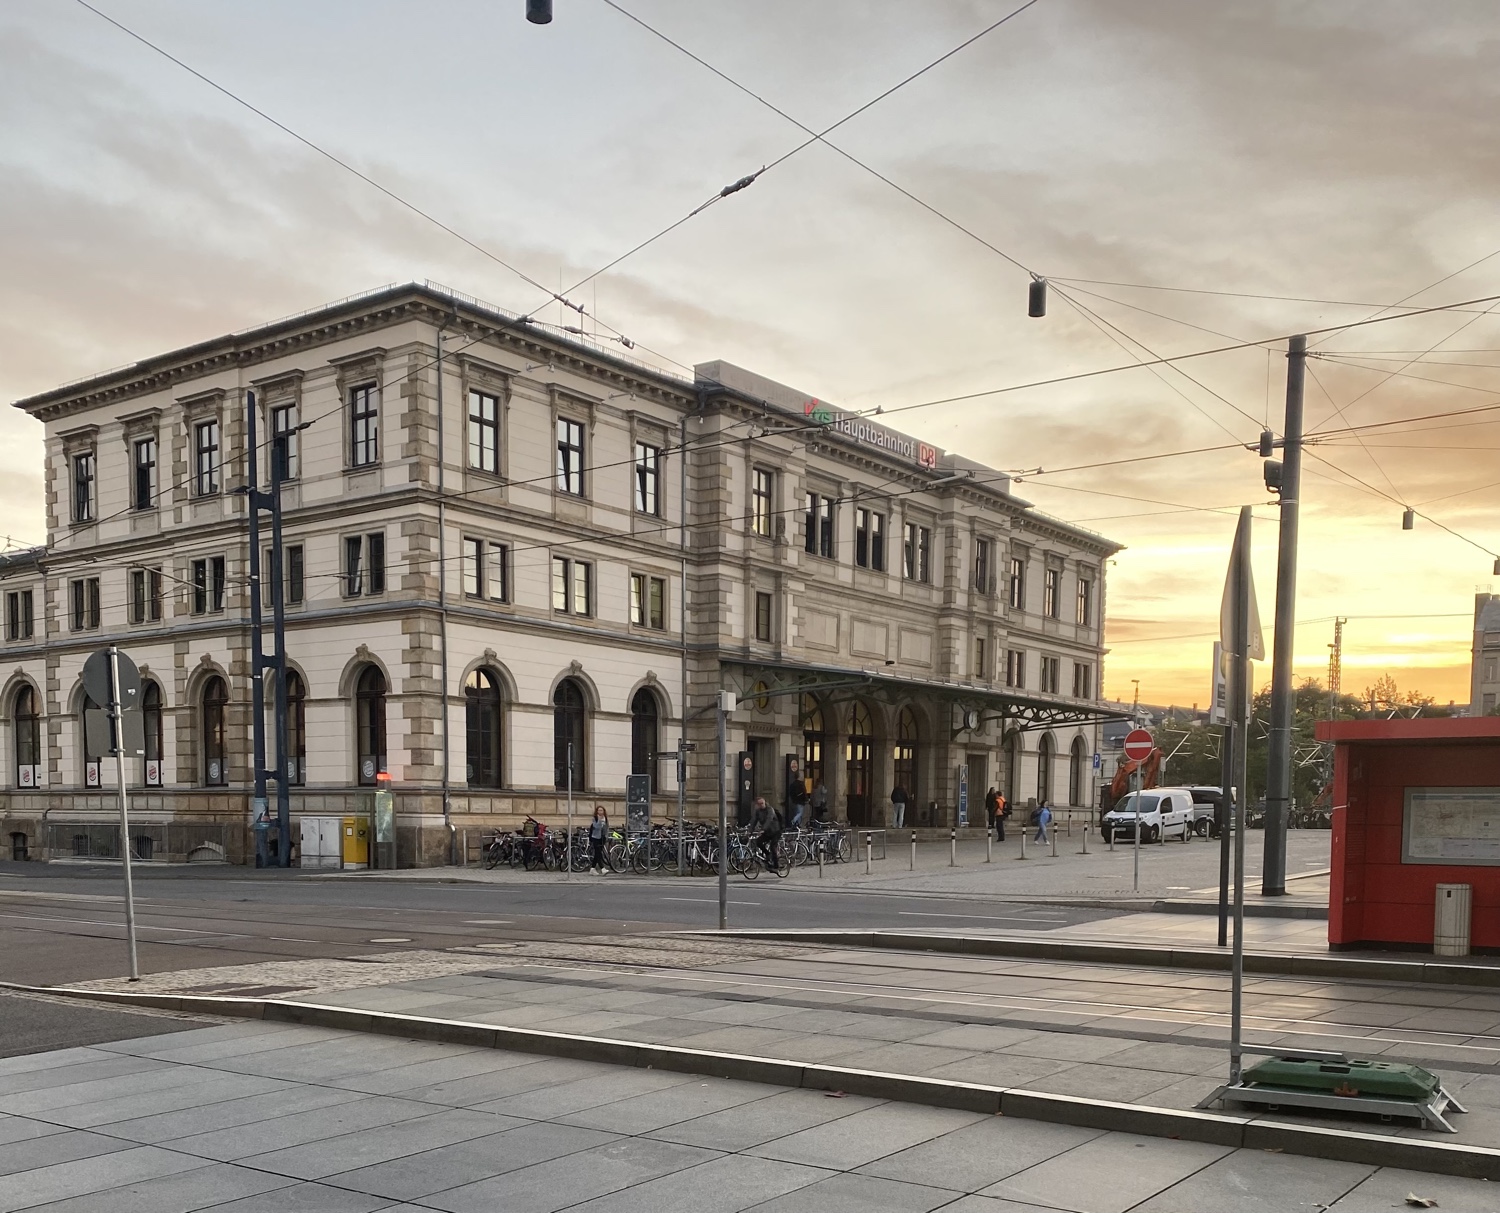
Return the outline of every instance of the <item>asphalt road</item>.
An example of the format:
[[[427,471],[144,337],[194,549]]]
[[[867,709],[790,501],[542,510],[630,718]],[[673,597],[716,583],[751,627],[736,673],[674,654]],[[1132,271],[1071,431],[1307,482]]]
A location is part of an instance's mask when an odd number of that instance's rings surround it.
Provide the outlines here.
[[[713,880],[654,880],[537,874],[536,879],[499,885],[436,884],[370,880],[322,880],[297,874],[232,869],[138,869],[136,899],[140,967],[145,973],[294,958],[355,957],[405,948],[443,948],[478,942],[717,927],[717,890]],[[0,864],[0,980],[27,985],[48,985],[120,975],[125,971],[122,887],[119,868]],[[798,880],[762,880],[730,883],[730,926],[968,928],[1042,931],[1115,916],[1112,910],[992,902],[978,897],[799,889]]]

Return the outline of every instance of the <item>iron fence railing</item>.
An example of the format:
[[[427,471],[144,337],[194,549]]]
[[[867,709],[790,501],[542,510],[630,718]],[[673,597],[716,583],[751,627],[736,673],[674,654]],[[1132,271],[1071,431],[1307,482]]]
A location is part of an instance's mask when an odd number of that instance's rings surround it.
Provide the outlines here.
[[[222,822],[142,822],[130,824],[131,859],[141,862],[225,862],[228,853],[229,826]],[[52,859],[121,860],[122,854],[120,825],[116,823],[48,821],[44,826],[43,845],[46,857]]]

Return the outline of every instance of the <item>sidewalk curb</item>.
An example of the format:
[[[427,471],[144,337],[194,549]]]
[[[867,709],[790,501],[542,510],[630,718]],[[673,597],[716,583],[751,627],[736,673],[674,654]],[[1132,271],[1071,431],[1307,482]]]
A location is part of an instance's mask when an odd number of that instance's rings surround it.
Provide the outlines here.
[[[685,934],[894,950],[1014,958],[1145,966],[1229,972],[1232,958],[1227,950],[1196,948],[1163,948],[1139,945],[1008,937],[920,934],[890,930],[759,929],[747,928],[724,931],[699,930]],[[1244,972],[1271,975],[1500,988],[1500,966],[1481,966],[1422,960],[1361,959],[1356,957],[1246,951],[1244,955]]]
[[[1160,1108],[1040,1092],[635,1042],[282,1000],[84,990],[59,987],[6,986],[10,988],[86,1000],[321,1027],[687,1073],[811,1090],[834,1091],[919,1104],[1152,1136],[1488,1180],[1500,1179],[1500,1150],[1250,1119],[1226,1114]]]

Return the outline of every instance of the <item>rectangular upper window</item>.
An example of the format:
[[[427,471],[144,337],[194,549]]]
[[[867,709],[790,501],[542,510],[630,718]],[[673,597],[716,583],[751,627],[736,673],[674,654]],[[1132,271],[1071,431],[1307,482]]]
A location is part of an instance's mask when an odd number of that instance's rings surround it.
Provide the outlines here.
[[[72,484],[72,522],[79,523],[93,521],[95,516],[95,456],[93,451],[75,453],[71,460]]]
[[[990,564],[991,544],[988,539],[975,539],[974,568],[974,590],[981,594],[988,594],[990,589]]]
[[[1025,688],[1025,652],[1018,650],[1007,650],[1005,655],[1006,659],[1005,684],[1009,687]]]
[[[975,637],[975,661],[974,676],[982,680],[988,678],[988,660],[987,643],[985,637]]]
[[[283,546],[282,578],[287,588],[286,605],[299,605],[304,601],[305,589],[305,565],[304,550],[301,544]],[[273,607],[278,590],[272,559],[272,549],[268,547],[264,551],[262,566],[263,576],[263,606]]]
[[[350,466],[357,468],[371,466],[379,461],[379,392],[376,384],[366,384],[349,389],[350,448]]]
[[[1088,664],[1075,662],[1073,666],[1073,686],[1072,693],[1075,698],[1086,699],[1092,698],[1092,668]]]
[[[217,495],[220,490],[220,428],[217,418],[196,423],[193,429],[194,443],[194,493],[199,497]]]
[[[157,441],[154,435],[137,439],[132,443],[133,470],[131,507],[136,510],[146,510],[156,506],[157,485]]]
[[[162,616],[162,572],[160,567],[132,568],[129,575],[130,585],[129,616],[130,622],[136,624],[151,622],[159,622]]]
[[[224,609],[226,588],[226,560],[224,555],[195,559],[191,564],[191,610],[193,614],[217,613]]]
[[[463,591],[466,597],[504,602],[509,600],[508,586],[509,546],[504,543],[466,535],[463,541],[463,556],[462,575]]]
[[[931,533],[930,528],[914,523],[907,523],[905,527],[904,558],[904,576],[908,580],[924,583],[931,583]]]
[[[772,641],[772,595],[768,592],[758,591],[755,595],[755,614],[754,621],[755,637],[757,641],[768,642]]]
[[[1044,656],[1041,660],[1040,667],[1040,691],[1057,694],[1060,689],[1060,658]]]
[[[474,390],[469,393],[468,422],[468,467],[482,471],[499,474],[500,401],[497,395]]]
[[[300,474],[300,434],[298,430],[298,408],[294,403],[271,408],[270,413],[272,475],[281,481],[296,480]]]
[[[34,630],[34,606],[33,589],[8,592],[6,596],[6,640],[13,641],[32,639]]]
[[[1050,569],[1045,570],[1044,579],[1043,614],[1049,618],[1059,618],[1060,614],[1061,588],[1061,570]]]
[[[552,595],[554,612],[588,617],[591,613],[592,583],[592,565],[588,562],[555,555],[552,562]]]
[[[810,491],[805,498],[805,551],[828,558],[834,558],[834,498]]]
[[[1080,577],[1077,584],[1076,605],[1076,623],[1081,626],[1092,626],[1093,616],[1093,582],[1089,579]]]
[[[654,516],[661,516],[661,481],[662,451],[660,447],[637,441],[635,445],[635,509],[638,513]]]
[[[770,538],[773,532],[772,525],[774,490],[774,473],[768,469],[754,468],[752,474],[751,501],[751,529],[754,534]]]
[[[365,535],[345,536],[344,543],[343,580],[345,597],[356,597],[364,595],[378,595],[384,592],[386,579],[384,533],[377,532]]]
[[[885,547],[885,515],[860,506],[855,512],[855,544],[854,561],[857,566],[880,572],[885,571],[886,564]]]
[[[584,496],[584,432],[582,423],[559,417],[556,424],[557,458],[556,474],[558,491],[569,495]]]
[[[665,601],[666,597],[666,579],[633,572],[630,577],[630,599],[631,621],[634,625],[659,630],[665,629],[666,623]]]
[[[70,619],[72,631],[97,630],[100,626],[101,607],[99,578],[74,579],[70,584]]]
[[[1024,611],[1026,593],[1025,578],[1025,560],[1020,557],[1013,557],[1010,562],[1010,568],[1008,582],[1008,603],[1011,608]]]

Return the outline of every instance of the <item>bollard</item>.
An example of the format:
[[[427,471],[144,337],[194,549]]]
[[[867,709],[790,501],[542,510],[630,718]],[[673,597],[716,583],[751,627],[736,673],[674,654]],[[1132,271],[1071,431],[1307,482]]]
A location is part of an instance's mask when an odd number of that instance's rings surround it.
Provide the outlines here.
[[[1108,848],[1111,853],[1114,851],[1114,834],[1112,830],[1107,833],[1107,842]]]
[[[1050,853],[1051,857],[1056,857],[1058,853],[1057,850],[1057,830],[1054,828],[1051,832],[1049,840],[1050,844]]]
[[[1087,824],[1082,825],[1082,854],[1088,854],[1088,836],[1089,828]]]
[[[1066,820],[1068,836],[1071,838],[1072,831],[1071,829],[1073,821],[1072,813],[1070,811]]]
[[[956,866],[956,828],[950,830],[950,866]]]
[[[1020,853],[1019,858],[1023,860],[1028,859],[1027,850],[1027,832],[1024,826],[1020,831]]]
[[[914,871],[917,847],[917,835],[915,829],[911,833],[910,870]]]
[[[872,842],[872,834],[867,832],[865,839],[865,870],[866,874],[871,874]]]
[[[992,862],[992,848],[993,836],[992,832],[987,829],[986,834],[986,863]]]
[[[819,878],[822,879],[824,872],[824,849],[820,838],[817,847],[817,859]]]

